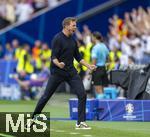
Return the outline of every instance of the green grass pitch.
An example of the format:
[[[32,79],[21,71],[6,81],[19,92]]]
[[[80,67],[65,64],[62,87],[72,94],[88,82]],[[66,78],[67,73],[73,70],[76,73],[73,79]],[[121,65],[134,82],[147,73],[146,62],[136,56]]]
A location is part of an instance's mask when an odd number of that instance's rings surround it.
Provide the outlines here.
[[[90,130],[75,130],[75,122],[77,121],[70,121],[66,120],[66,121],[53,120],[51,121],[50,122],[50,129],[46,132],[50,132],[50,136],[53,137],[150,137],[150,122],[112,122],[92,121],[88,121],[87,123],[93,128]],[[74,97],[76,96],[65,94],[55,94],[45,107],[43,111],[48,112],[50,112],[51,117],[53,118],[57,117],[64,118],[68,118],[69,116],[69,107],[68,102],[69,98]],[[34,109],[37,102],[38,101],[0,101],[0,112],[32,112]],[[4,135],[2,131],[0,131],[0,137],[12,137],[12,135],[5,134]],[[32,135],[28,136],[32,137]],[[20,137],[19,134],[18,137]]]

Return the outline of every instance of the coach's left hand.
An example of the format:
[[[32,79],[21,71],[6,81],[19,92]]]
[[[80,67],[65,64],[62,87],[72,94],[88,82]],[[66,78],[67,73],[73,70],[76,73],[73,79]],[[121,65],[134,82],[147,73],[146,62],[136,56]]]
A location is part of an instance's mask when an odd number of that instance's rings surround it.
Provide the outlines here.
[[[90,65],[89,69],[92,71],[95,71],[97,67],[96,65]]]

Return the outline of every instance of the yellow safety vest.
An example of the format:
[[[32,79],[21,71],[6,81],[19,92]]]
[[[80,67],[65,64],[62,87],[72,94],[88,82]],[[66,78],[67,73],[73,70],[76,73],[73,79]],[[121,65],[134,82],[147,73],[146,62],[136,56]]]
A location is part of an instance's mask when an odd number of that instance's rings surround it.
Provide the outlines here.
[[[90,43],[86,45],[85,50],[85,57],[84,58],[87,63],[91,63],[91,53],[92,43]]]
[[[74,62],[74,67],[75,67],[78,73],[80,73],[81,69],[79,66],[79,64],[74,58],[73,64]]]
[[[15,52],[15,59],[17,59],[17,61],[20,57],[21,53],[23,49],[21,48],[17,48]]]
[[[33,73],[34,69],[33,65],[31,63],[31,57],[29,53],[27,53],[23,48],[20,55],[20,56],[18,60],[17,71],[22,71],[23,70],[27,73]],[[26,63],[24,59],[24,58],[25,54],[27,56]]]
[[[79,52],[83,54],[83,58],[85,61],[85,53],[86,51],[84,46],[80,46],[79,48]],[[87,69],[87,67],[86,67],[82,65],[83,66],[81,66],[83,71],[86,71]]]
[[[49,69],[50,65],[50,61],[51,55],[51,50],[49,49],[47,50],[42,50],[41,57],[45,59],[46,61],[46,65]]]

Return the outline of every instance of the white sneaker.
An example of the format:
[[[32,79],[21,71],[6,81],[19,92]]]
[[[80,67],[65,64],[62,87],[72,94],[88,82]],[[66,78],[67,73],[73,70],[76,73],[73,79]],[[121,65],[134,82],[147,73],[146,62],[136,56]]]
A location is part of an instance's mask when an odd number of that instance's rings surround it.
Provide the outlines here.
[[[88,129],[91,129],[91,127],[90,127],[84,122],[80,122],[79,126],[78,124],[76,124],[76,128],[74,129],[86,129],[84,130]]]

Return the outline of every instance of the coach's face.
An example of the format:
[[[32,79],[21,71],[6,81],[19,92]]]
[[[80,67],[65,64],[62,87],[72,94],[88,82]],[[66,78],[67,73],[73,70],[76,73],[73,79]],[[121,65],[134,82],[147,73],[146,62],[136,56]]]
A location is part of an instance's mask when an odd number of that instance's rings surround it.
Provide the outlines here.
[[[68,32],[69,30],[70,35],[73,35],[74,31],[75,32],[77,28],[76,24],[77,26],[76,21],[71,21],[69,25],[67,26]]]

